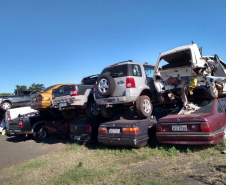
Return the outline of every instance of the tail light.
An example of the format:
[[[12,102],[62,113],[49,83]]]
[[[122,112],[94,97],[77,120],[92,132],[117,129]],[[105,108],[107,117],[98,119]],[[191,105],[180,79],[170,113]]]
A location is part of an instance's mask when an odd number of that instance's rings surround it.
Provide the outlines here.
[[[126,78],[126,88],[135,88],[136,87],[135,84],[134,78]]]
[[[23,128],[23,123],[20,119],[19,124],[19,128]]]
[[[39,95],[37,98],[38,101],[41,101],[45,98],[41,95]]]
[[[135,127],[131,128],[122,128],[122,133],[125,134],[138,134],[139,132],[139,128],[138,127]]]
[[[11,119],[9,114],[7,115],[7,119],[8,125],[10,123],[10,119]]]
[[[89,123],[86,127],[86,132],[90,132],[91,134],[92,130],[91,125]]]
[[[70,89],[70,96],[79,96],[78,92],[75,88],[71,88],[73,89]]]
[[[94,86],[94,92],[96,92],[96,83]]]
[[[100,132],[98,133],[107,133],[107,128],[105,127],[99,127],[98,131]]]
[[[52,92],[52,99],[55,99],[55,93]]]
[[[156,132],[162,132],[162,126],[158,124],[156,127]]]
[[[211,132],[211,129],[209,124],[207,123],[201,123],[200,125],[202,133],[203,132]]]

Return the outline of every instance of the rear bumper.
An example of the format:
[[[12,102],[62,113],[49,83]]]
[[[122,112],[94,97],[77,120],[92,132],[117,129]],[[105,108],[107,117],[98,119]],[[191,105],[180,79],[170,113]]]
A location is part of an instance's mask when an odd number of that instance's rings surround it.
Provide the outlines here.
[[[116,138],[102,136],[98,136],[98,142],[99,142],[103,144],[114,146],[122,146],[138,148],[146,145],[148,140],[148,137],[144,138],[120,138],[114,137]]]
[[[70,138],[71,140],[76,142],[79,143],[88,143],[92,142],[91,135],[90,133],[83,134],[79,134],[69,133]]]
[[[76,96],[70,97],[71,96],[59,97],[57,98],[52,101],[52,106],[50,107],[54,108],[65,109],[73,107],[84,108],[85,106],[86,101],[87,103],[87,97],[84,95],[78,95],[80,96]],[[60,102],[61,103],[67,103],[67,105],[63,107],[59,107]]]
[[[222,142],[223,141],[224,133],[222,130],[221,132],[215,133],[206,133],[192,134],[186,135],[185,133],[181,134],[164,133],[160,132],[159,134],[157,131],[156,135],[159,142],[159,143],[172,144],[191,145],[202,145],[217,144]]]
[[[14,130],[6,130],[6,134],[13,135],[18,135],[29,134],[33,134],[33,132],[32,131],[28,131]]]

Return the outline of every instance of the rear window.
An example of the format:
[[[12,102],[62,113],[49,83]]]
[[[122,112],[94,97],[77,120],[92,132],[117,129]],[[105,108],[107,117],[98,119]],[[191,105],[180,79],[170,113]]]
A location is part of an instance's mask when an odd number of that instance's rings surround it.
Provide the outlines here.
[[[178,52],[167,55],[162,57],[160,63],[160,65],[158,65],[164,69],[172,68],[177,67],[187,66],[191,65],[191,53],[190,49],[186,49],[188,50],[185,50]]]
[[[213,100],[197,100],[193,102],[196,106],[200,107],[199,109],[194,111],[195,112],[191,112],[191,114],[206,113],[210,113],[212,112],[213,104]]]
[[[44,89],[43,91],[45,92],[53,87],[55,85],[51,85],[53,86],[50,86]]]
[[[111,66],[107,68],[104,69],[101,74],[105,74],[113,77],[121,77],[128,76],[128,64],[124,64],[126,65],[121,65]]]

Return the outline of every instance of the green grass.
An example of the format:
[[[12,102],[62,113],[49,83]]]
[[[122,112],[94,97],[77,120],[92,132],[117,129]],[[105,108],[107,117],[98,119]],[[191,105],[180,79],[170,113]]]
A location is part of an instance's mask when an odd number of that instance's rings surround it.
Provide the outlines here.
[[[3,172],[5,178],[12,179],[11,184],[151,184],[155,185],[174,184],[187,184],[185,177],[188,179],[192,177],[203,179],[206,180],[200,183],[214,183],[220,180],[220,181],[225,182],[226,172],[222,170],[226,161],[226,156],[219,153],[224,149],[226,149],[226,144],[224,142],[215,146],[182,146],[162,145],[157,148],[143,147],[139,149],[124,148],[118,147],[108,147],[100,144],[92,145],[81,145],[73,143],[67,143],[65,152],[63,151],[39,157],[28,162],[5,169]],[[204,178],[205,174],[208,178]]]

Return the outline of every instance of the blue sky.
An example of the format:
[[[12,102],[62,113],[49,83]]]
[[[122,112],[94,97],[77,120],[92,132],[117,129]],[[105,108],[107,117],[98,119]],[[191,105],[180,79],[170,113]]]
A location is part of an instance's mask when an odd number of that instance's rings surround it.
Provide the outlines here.
[[[60,83],[79,83],[83,77],[94,74],[100,73],[104,67],[122,61],[130,59],[137,62],[147,62],[154,65],[160,53],[167,51],[176,47],[189,44],[193,41],[203,48],[203,55],[209,55],[218,54],[221,59],[226,61],[226,0],[189,0],[85,0],[0,0],[0,67],[1,71],[0,84],[0,93],[6,92],[13,93],[16,85],[25,85],[29,86],[33,83],[43,83],[45,87]]]

